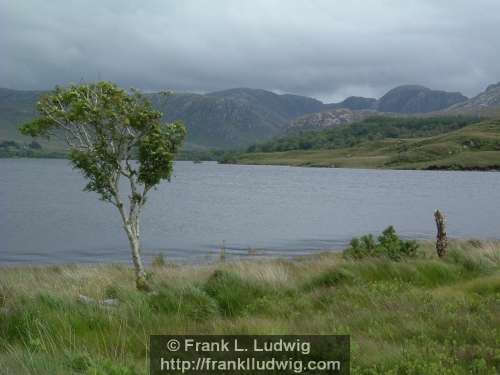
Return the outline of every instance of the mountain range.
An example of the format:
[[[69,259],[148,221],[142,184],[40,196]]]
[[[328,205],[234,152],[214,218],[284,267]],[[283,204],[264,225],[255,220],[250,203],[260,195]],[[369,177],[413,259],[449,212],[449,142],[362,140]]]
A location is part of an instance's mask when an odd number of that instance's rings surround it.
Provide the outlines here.
[[[180,93],[165,96],[157,93],[147,94],[155,107],[164,113],[167,121],[182,120],[188,128],[187,149],[223,148],[238,148],[287,133],[292,129],[315,129],[336,126],[354,121],[379,113],[392,113],[400,115],[417,115],[431,113],[490,113],[500,108],[500,83],[488,87],[485,91],[470,99],[459,93],[434,90],[419,85],[405,85],[394,88],[380,98],[350,97],[339,103],[325,103],[309,97],[287,94],[280,95],[272,92],[260,89],[238,88],[204,94]],[[28,141],[19,135],[18,126],[36,116],[35,105],[43,91],[24,91],[0,88],[0,141],[7,140]]]

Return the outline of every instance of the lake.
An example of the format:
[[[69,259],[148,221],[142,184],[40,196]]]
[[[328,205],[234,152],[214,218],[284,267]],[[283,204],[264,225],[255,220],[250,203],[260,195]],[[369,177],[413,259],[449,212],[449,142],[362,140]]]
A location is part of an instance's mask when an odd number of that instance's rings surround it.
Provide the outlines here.
[[[225,246],[227,258],[250,256],[279,256],[288,257],[341,248],[353,237],[368,233],[378,234],[392,223],[403,237],[417,239],[432,239],[435,235],[433,212],[438,207],[448,215],[448,235],[457,238],[500,239],[500,173],[486,172],[397,171],[225,165],[208,162],[197,164],[177,161],[171,183],[164,183],[151,194],[144,211],[142,230],[143,252],[147,261],[161,252],[167,260],[178,262],[205,262],[217,259],[221,246]],[[85,181],[65,160],[19,159],[0,159],[0,264],[33,264],[130,262],[128,243],[115,207],[98,200],[95,193],[82,192]]]

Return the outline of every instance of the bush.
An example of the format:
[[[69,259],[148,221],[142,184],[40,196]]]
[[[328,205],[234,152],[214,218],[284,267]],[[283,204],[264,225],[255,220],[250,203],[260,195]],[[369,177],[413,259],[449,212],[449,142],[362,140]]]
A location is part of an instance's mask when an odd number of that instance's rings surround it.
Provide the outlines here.
[[[161,253],[160,253],[152,259],[152,266],[154,267],[161,268],[166,266],[166,261],[164,255]]]
[[[376,242],[371,234],[363,236],[360,238],[353,238],[350,243],[350,245],[343,253],[345,257],[356,259],[360,259],[368,257],[387,257],[392,260],[397,261],[402,259],[402,258],[415,256],[418,248],[416,241],[409,241],[401,240],[397,234],[393,226],[388,226],[378,238],[378,243]]]
[[[350,243],[350,247],[344,251],[344,254],[355,259],[360,259],[371,256],[375,256],[375,250],[377,246],[373,237],[370,233],[369,235],[365,235],[360,238],[353,238]]]

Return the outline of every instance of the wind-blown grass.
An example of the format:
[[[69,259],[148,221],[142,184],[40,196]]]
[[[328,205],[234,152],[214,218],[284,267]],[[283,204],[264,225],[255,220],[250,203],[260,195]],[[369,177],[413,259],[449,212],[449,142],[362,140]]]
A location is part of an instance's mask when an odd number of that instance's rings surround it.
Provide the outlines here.
[[[135,291],[133,273],[125,266],[78,266],[2,268],[0,275],[0,374],[146,374],[148,337],[154,334],[350,334],[352,345],[352,374],[496,374],[500,369],[499,331],[500,321],[500,243],[463,241],[451,243],[449,255],[444,259],[437,259],[430,243],[421,244],[417,256],[396,262],[385,258],[346,259],[338,253],[326,253],[293,261],[275,260],[240,261],[200,266],[164,266],[152,268],[155,293],[147,294]],[[115,308],[78,303],[79,293],[96,299],[117,298],[121,303]]]

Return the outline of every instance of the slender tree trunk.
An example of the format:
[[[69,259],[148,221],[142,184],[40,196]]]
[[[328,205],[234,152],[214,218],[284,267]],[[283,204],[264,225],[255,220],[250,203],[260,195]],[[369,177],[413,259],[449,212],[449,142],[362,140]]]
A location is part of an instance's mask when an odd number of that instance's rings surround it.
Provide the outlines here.
[[[135,233],[135,229],[132,229],[134,225],[129,224],[125,224],[125,230],[129,239],[131,250],[132,259],[136,278],[136,286],[138,290],[145,291],[149,291],[150,289],[146,279],[146,272],[145,272],[141,257],[139,235]]]
[[[130,245],[132,258],[136,279],[136,286],[138,290],[145,291],[151,291],[150,287],[147,282],[146,277],[146,272],[145,272],[141,257],[140,244],[139,228],[140,212],[138,207],[131,209],[130,213],[127,217],[127,215],[118,194],[115,194],[116,204],[123,222],[123,228],[127,235]]]
[[[448,243],[446,229],[446,223],[445,216],[437,209],[434,214],[437,229],[436,246],[437,253],[439,257],[445,256],[447,252],[447,247]]]

